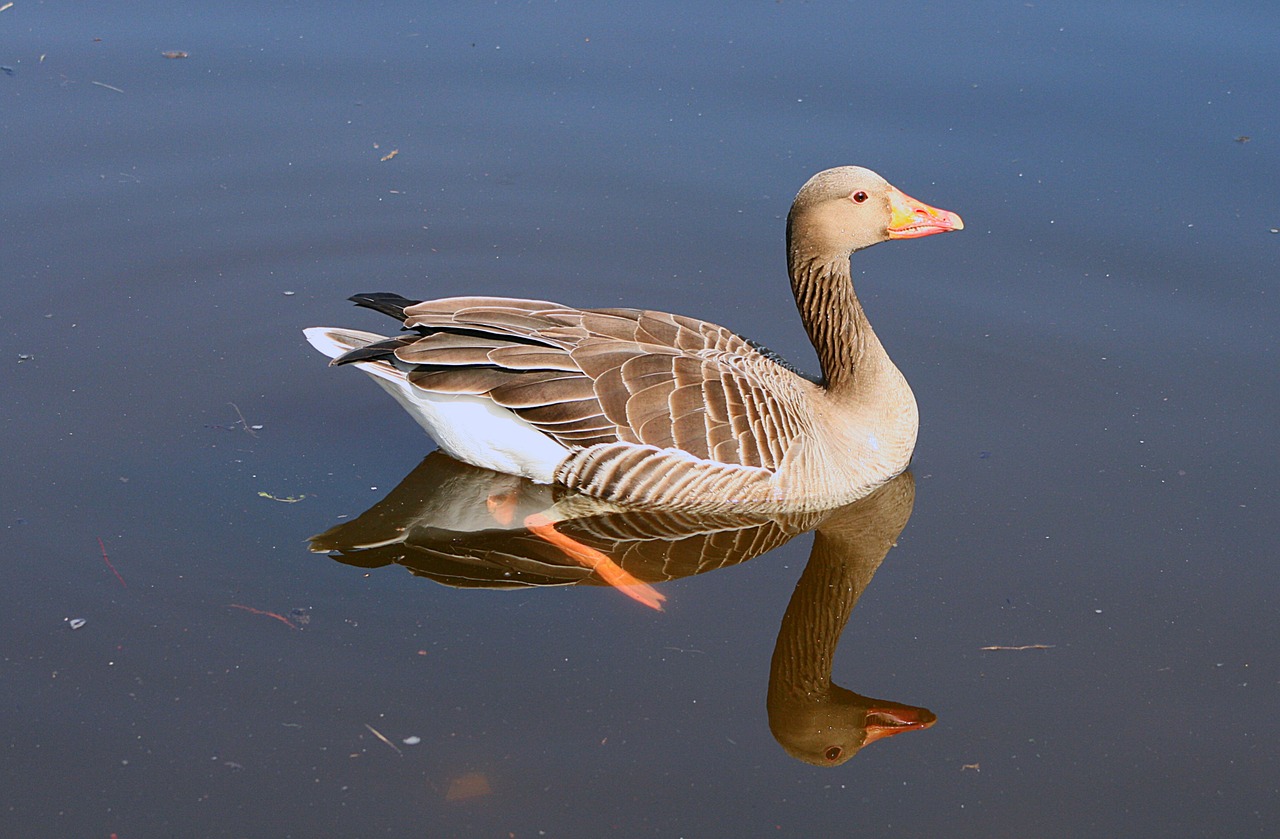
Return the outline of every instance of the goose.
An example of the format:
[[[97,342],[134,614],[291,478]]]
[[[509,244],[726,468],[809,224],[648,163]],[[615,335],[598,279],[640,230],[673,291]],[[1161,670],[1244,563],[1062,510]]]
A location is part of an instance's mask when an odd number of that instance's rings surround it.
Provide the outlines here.
[[[564,487],[621,505],[783,510],[829,509],[862,497],[907,468],[920,424],[914,394],[876,336],[852,286],[850,254],[889,239],[912,239],[964,228],[960,217],[912,198],[869,169],[849,165],[817,173],[800,188],[786,220],[787,264],[799,314],[820,362],[821,376],[812,380],[760,344],[708,321],[634,307],[581,309],[541,300],[470,296],[418,301],[387,293],[357,294],[352,302],[402,321],[404,331],[394,338],[351,329],[315,327],[304,330],[307,341],[337,365],[352,364],[371,376],[403,406],[449,456],[474,465]]]

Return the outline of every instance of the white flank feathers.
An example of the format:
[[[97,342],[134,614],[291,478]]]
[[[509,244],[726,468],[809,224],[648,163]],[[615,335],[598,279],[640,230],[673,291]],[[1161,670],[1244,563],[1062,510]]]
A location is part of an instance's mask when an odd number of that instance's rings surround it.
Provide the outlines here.
[[[433,393],[411,385],[402,372],[387,364],[375,362],[354,362],[397,400],[447,454],[464,462],[503,473],[520,475],[540,483],[551,483],[556,469],[570,451],[512,412],[481,396]],[[384,339],[381,335],[347,329],[315,327],[303,330],[308,342],[327,357],[334,358],[350,350]]]

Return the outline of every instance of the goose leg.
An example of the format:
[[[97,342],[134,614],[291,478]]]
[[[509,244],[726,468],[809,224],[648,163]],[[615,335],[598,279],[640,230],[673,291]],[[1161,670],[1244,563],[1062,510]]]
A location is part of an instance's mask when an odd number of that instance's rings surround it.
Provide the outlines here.
[[[606,582],[627,596],[655,610],[662,611],[662,603],[666,598],[653,587],[630,574],[606,555],[557,531],[552,519],[539,512],[525,517],[524,525],[530,532],[562,550],[570,559],[590,569]]]

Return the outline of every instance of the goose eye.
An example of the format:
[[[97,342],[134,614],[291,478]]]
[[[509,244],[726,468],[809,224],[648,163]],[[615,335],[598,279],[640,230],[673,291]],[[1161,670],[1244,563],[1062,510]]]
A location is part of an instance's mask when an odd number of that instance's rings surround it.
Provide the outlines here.
[[[864,202],[868,199],[868,194],[864,191],[855,191],[851,197],[854,202],[860,204]]]

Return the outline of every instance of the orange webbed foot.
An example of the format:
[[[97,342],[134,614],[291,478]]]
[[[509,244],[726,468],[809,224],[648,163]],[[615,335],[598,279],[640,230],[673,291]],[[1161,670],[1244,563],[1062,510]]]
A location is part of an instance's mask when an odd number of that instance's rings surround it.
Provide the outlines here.
[[[667,598],[649,584],[639,580],[613,561],[610,557],[557,531],[551,519],[540,513],[527,516],[523,522],[530,532],[562,550],[570,559],[590,569],[602,579],[625,595],[655,610],[662,611],[662,604]]]

